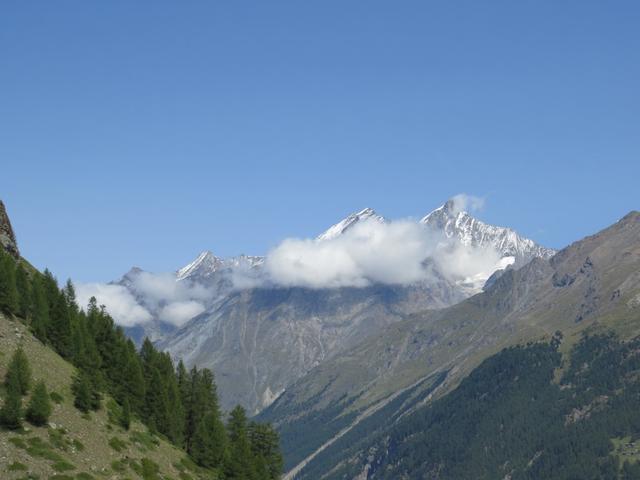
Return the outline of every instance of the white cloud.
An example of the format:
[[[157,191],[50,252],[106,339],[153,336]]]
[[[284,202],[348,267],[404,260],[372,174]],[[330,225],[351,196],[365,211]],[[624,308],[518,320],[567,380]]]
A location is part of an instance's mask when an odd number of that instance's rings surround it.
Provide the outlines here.
[[[119,325],[129,326],[147,322],[154,318],[180,327],[204,311],[213,299],[218,298],[220,285],[232,285],[238,290],[263,287],[296,286],[311,288],[361,287],[377,283],[384,284],[405,285],[444,278],[450,281],[480,286],[501,264],[501,255],[492,248],[478,248],[465,245],[417,222],[405,220],[384,223],[367,220],[358,223],[341,235],[327,240],[289,238],[268,253],[261,268],[242,264],[225,272],[226,278],[217,277],[217,284],[206,287],[188,279],[177,281],[175,274],[169,273],[156,274],[139,271],[128,275],[128,286],[96,284],[78,285],[78,298],[84,305],[93,294],[105,306]],[[453,210],[476,210],[483,207],[483,199],[465,194],[453,196]],[[433,266],[439,274],[435,278]]]
[[[309,239],[287,239],[268,254],[265,262],[266,274],[273,284],[287,286],[303,286],[313,288],[327,288],[351,286],[360,287],[375,283],[390,284],[409,284],[430,279],[430,271],[425,266],[425,260],[430,259],[438,266],[440,272],[451,281],[457,281],[472,277],[490,275],[499,259],[499,254],[492,249],[479,249],[461,244],[414,222],[404,221],[385,223],[362,221],[337,238],[321,241]]]
[[[170,273],[152,273],[140,271],[129,275],[130,289],[122,285],[93,283],[89,284],[80,284],[76,287],[79,304],[84,307],[88,302],[91,296],[95,296],[99,304],[105,305],[108,311],[117,324],[127,327],[145,323],[155,318],[180,327],[189,320],[205,310],[204,302],[213,295],[205,286],[188,281],[177,281],[175,275]]]
[[[455,213],[462,211],[472,212],[482,210],[485,202],[484,198],[466,194],[462,193],[450,198],[453,202],[454,210]]]
[[[132,281],[133,287],[136,293],[145,299],[145,302],[150,304],[155,307],[167,303],[176,301],[199,300],[204,300],[210,297],[210,291],[202,285],[188,281],[176,281],[176,274],[168,273],[151,273],[142,271],[133,277]]]
[[[88,284],[77,284],[76,289],[77,300],[80,306],[86,306],[92,296],[96,298],[98,305],[105,305],[109,313],[117,324],[124,326],[131,326],[144,323],[149,321],[153,318],[149,311],[139,304],[129,290],[120,285],[93,283]]]
[[[203,312],[205,308],[203,304],[193,300],[188,301],[176,302],[167,305],[160,310],[159,315],[160,320],[170,323],[177,326],[181,326],[191,319]]]

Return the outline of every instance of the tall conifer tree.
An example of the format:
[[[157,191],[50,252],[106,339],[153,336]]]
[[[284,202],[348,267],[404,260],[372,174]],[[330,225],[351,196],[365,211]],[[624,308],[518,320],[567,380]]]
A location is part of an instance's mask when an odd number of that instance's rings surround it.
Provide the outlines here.
[[[52,411],[52,407],[48,391],[44,382],[40,381],[35,387],[26,412],[26,417],[28,421],[37,426],[41,426],[47,423]]]
[[[0,410],[0,422],[5,428],[12,429],[17,429],[21,427],[22,423],[22,401],[19,380],[17,376],[13,375],[8,378],[8,382],[5,384],[6,388],[6,392],[3,404]]]

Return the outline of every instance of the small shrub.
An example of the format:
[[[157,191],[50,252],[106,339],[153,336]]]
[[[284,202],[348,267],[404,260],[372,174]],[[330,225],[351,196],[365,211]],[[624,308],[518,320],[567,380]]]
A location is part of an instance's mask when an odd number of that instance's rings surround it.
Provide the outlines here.
[[[74,449],[79,452],[84,450],[85,448],[84,444],[78,440],[77,439],[73,439],[71,443]]]
[[[76,467],[72,464],[64,460],[60,460],[60,461],[55,462],[52,466],[53,469],[58,472],[62,472],[72,470],[74,470]]]
[[[94,477],[88,473],[84,472],[83,472],[76,474],[76,480],[94,480]]]
[[[63,429],[49,429],[48,433],[49,435],[49,441],[53,447],[57,448],[67,452],[70,441],[64,437],[66,431]]]
[[[142,476],[144,480],[161,480],[158,474],[159,472],[159,466],[153,461],[147,458],[143,458],[141,461],[142,469]]]
[[[22,471],[27,470],[27,466],[19,462],[15,461],[8,466],[8,471]]]
[[[159,444],[159,440],[151,434],[147,432],[135,431],[130,434],[130,438],[132,442],[138,444],[139,449],[142,451],[153,450]]]
[[[51,400],[52,401],[56,404],[60,404],[64,401],[64,397],[62,395],[55,391],[51,391],[49,395]]]
[[[20,448],[25,450],[28,448],[25,442],[22,438],[18,437],[11,437],[10,439],[9,437],[9,442],[13,444],[15,447]]]
[[[111,463],[111,467],[114,472],[118,472],[121,473],[127,470],[127,466],[123,461],[119,460],[116,460]]]
[[[132,470],[139,475],[142,475],[142,467],[140,463],[133,459],[130,459],[129,461],[129,465]]]
[[[28,447],[26,450],[29,455],[33,457],[38,457],[47,459],[53,462],[61,462],[65,459],[52,450],[50,445],[41,439],[37,437],[33,437],[28,439],[27,438]]]
[[[118,452],[120,452],[127,448],[127,443],[117,437],[113,437],[109,440],[109,444],[111,448]]]

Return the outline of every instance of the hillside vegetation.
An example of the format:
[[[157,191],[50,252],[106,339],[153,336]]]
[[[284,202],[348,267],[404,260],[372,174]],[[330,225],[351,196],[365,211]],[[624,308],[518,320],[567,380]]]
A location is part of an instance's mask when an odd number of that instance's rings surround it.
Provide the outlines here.
[[[565,365],[559,352],[560,334],[551,341],[508,348],[482,362],[454,391],[425,408],[397,420],[392,427],[358,432],[358,438],[345,439],[341,450],[326,451],[318,463],[337,464],[336,468],[327,474],[311,468],[304,472],[303,478],[352,479],[363,473],[370,479],[487,479],[533,480],[540,479],[623,480],[640,479],[640,338],[622,341],[612,334],[585,335],[572,349]]]
[[[32,335],[23,323],[0,314],[0,377],[5,378],[8,365],[16,349],[21,345],[29,360],[34,383],[40,380],[44,381],[52,399],[53,409],[47,426],[38,427],[25,423],[23,429],[15,430],[0,429],[0,479],[88,479],[92,478],[201,479],[218,479],[217,473],[197,467],[184,452],[157,435],[153,435],[141,422],[134,420],[128,431],[119,425],[120,407],[107,396],[103,401],[105,407],[85,415],[74,406],[74,396],[71,389],[75,368]],[[7,392],[2,387],[2,397]],[[27,404],[28,395],[22,403]]]
[[[237,406],[225,420],[218,404],[217,390],[212,373],[207,369],[187,371],[181,362],[175,367],[168,354],[160,352],[147,340],[139,352],[105,310],[92,299],[85,312],[76,303],[73,285],[69,282],[61,290],[51,272],[39,273],[25,262],[0,250],[0,346],[0,372],[4,377],[0,415],[1,434],[0,465],[8,478],[86,479],[101,476],[108,478],[187,479],[271,480],[279,477],[282,466],[278,436],[269,425],[249,422],[243,409]]]

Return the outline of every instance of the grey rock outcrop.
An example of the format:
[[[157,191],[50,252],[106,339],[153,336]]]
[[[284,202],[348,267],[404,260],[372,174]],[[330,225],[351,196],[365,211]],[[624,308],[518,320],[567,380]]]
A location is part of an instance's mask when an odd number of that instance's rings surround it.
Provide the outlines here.
[[[4,204],[0,199],[0,243],[5,250],[18,259],[20,255],[15,236],[10,220]]]

